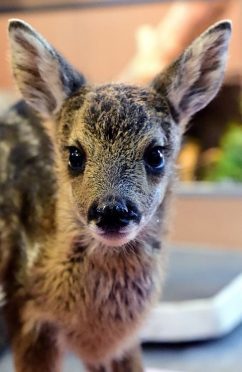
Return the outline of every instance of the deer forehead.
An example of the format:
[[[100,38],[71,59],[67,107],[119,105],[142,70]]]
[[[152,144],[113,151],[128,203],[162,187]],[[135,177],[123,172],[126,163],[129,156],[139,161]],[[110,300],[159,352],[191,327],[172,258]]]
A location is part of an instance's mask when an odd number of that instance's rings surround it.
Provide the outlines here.
[[[73,140],[87,137],[109,144],[119,143],[121,141],[123,146],[127,143],[134,143],[142,141],[148,141],[157,136],[161,138],[169,136],[169,129],[167,125],[171,120],[168,104],[165,99],[161,100],[150,88],[143,89],[131,86],[109,84],[101,87],[87,89],[86,87],[67,100],[63,108],[61,116],[62,130],[62,134],[67,135]]]

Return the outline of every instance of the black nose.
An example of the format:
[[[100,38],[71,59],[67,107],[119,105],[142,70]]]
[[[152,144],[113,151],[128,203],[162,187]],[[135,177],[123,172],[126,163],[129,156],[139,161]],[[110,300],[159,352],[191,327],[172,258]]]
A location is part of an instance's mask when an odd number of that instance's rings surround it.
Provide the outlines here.
[[[111,197],[107,197],[98,203],[94,202],[90,208],[88,214],[88,221],[90,222],[91,220],[95,221],[96,225],[101,228],[107,231],[115,231],[126,226],[131,222],[139,223],[141,218],[140,213],[137,208],[132,202],[121,199]]]

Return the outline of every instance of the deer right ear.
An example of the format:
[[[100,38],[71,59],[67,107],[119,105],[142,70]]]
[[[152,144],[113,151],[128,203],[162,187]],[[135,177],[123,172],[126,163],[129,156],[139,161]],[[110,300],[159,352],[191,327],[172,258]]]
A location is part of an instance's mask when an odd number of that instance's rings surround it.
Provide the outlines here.
[[[18,86],[25,100],[38,112],[45,118],[50,117],[58,112],[64,101],[67,98],[81,87],[85,82],[84,77],[75,70],[72,66],[68,64],[62,56],[28,24],[20,20],[12,19],[9,24],[9,30],[10,48],[13,72]]]
[[[225,69],[228,52],[228,46],[231,33],[231,23],[228,21],[222,21],[212,26],[192,43],[190,47],[164,72],[157,76],[152,83],[153,88],[159,93],[166,96],[168,102],[171,108],[173,115],[179,123],[184,126],[193,114],[205,107],[214,97],[217,93],[222,83]]]

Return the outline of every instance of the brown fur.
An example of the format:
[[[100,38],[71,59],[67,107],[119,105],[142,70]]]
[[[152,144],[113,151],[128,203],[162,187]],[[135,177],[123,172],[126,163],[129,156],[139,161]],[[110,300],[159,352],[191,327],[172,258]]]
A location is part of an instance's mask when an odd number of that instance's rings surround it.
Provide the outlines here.
[[[28,25],[20,21],[13,21],[10,25],[10,38],[14,73],[21,92],[28,103],[45,117],[51,117],[55,124],[56,154],[53,149],[52,143],[36,116],[27,111],[27,106],[22,103],[21,111],[14,107],[4,119],[0,128],[3,135],[0,142],[1,162],[0,184],[2,189],[0,224],[1,279],[4,284],[7,301],[5,309],[17,372],[59,372],[62,351],[67,347],[74,351],[84,362],[90,372],[138,372],[143,370],[139,351],[133,347],[137,343],[138,331],[160,292],[164,273],[164,245],[167,212],[175,173],[175,162],[185,125],[191,115],[210,101],[217,92],[223,77],[230,27],[228,21],[217,24],[200,37],[166,72],[158,76],[150,86],[142,88],[119,84],[111,84],[98,87],[86,84],[81,76],[39,35]],[[131,201],[141,215],[140,222],[129,222],[125,240],[112,241],[98,235],[94,225],[87,219],[91,206],[101,200],[113,200],[117,197]],[[161,146],[165,160],[164,170],[153,174],[145,164],[144,153],[154,143]],[[74,172],[68,166],[69,146],[82,147],[85,154],[84,171]]]

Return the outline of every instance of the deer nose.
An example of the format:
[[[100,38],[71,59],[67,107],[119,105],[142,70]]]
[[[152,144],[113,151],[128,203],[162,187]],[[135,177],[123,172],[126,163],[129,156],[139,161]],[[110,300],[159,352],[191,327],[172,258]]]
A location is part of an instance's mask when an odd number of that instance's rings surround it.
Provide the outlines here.
[[[131,222],[139,223],[141,218],[140,212],[139,212],[137,207],[132,202],[121,199],[109,197],[97,203],[95,201],[89,209],[88,216],[88,221],[95,221],[96,225],[100,228],[106,231],[112,232],[117,231],[122,228],[126,226]]]

